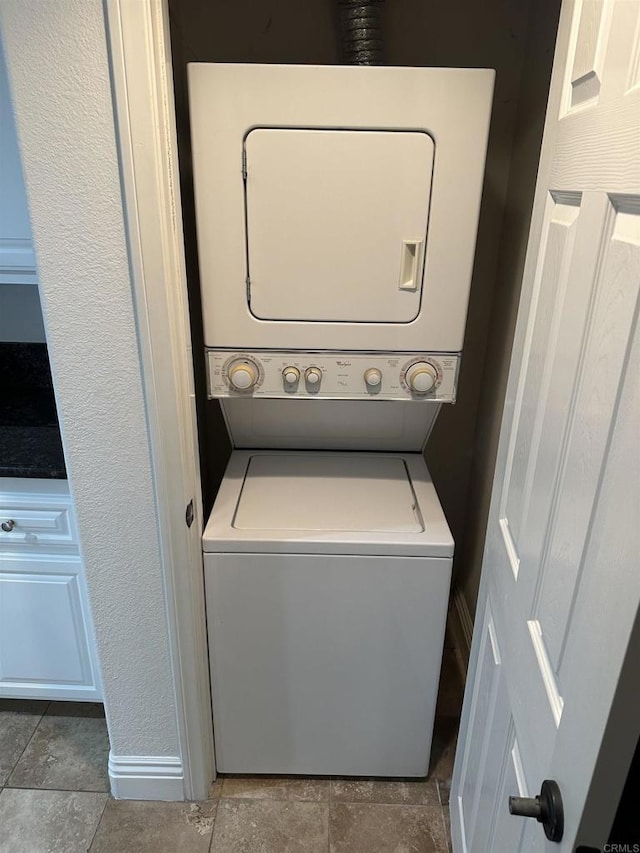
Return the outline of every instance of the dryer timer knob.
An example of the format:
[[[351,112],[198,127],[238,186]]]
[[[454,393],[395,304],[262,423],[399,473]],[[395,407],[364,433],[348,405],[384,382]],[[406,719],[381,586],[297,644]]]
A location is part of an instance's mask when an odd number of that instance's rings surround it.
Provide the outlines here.
[[[230,385],[234,389],[240,391],[247,391],[252,389],[258,381],[259,377],[259,373],[255,364],[247,360],[240,359],[233,362],[230,366],[227,373]]]
[[[437,371],[429,362],[416,362],[407,370],[406,380],[409,387],[412,391],[419,393],[426,393],[432,390],[437,380]]]

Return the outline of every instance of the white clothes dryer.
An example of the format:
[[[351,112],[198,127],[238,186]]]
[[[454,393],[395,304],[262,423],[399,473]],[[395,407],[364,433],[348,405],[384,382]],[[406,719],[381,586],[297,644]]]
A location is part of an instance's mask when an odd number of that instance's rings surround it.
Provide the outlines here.
[[[205,345],[211,356],[240,356],[264,350],[403,353],[459,354],[462,349],[482,188],[495,73],[492,69],[196,63],[188,66],[192,151]],[[228,375],[230,394],[247,395],[258,385],[257,377],[239,385]]]
[[[220,772],[247,773],[420,777],[427,775],[440,669],[454,544],[425,463],[419,453],[299,452],[293,451],[234,451],[203,537],[216,759]]]

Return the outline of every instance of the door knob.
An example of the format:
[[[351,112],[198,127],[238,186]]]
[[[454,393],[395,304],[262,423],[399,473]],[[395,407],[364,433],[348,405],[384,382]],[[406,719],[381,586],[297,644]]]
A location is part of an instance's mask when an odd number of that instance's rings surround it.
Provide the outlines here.
[[[534,798],[509,797],[509,812],[513,815],[535,818],[543,827],[546,836],[550,841],[558,842],[562,840],[564,827],[564,815],[562,799],[559,787],[554,780],[545,780],[542,784],[540,794]]]

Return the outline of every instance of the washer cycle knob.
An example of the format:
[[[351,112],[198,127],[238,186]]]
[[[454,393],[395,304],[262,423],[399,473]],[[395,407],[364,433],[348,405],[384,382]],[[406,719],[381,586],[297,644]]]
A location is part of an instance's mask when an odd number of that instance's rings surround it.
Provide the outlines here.
[[[429,362],[418,362],[410,366],[407,372],[406,379],[408,385],[411,390],[417,393],[426,393],[433,389],[437,379],[437,373],[435,368]]]
[[[252,389],[258,381],[259,377],[259,373],[255,364],[246,360],[239,359],[233,362],[230,366],[227,373],[229,382],[232,388],[239,391],[247,391]]]
[[[305,379],[308,385],[315,386],[319,385],[321,381],[322,377],[322,372],[319,368],[315,367],[309,367],[305,372]]]

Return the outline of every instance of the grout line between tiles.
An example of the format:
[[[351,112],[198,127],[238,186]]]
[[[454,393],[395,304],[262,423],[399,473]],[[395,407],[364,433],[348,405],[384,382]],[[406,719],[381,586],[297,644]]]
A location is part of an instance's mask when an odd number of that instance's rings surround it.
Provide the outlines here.
[[[224,785],[224,781],[221,787],[220,795],[215,802],[215,805],[213,817],[213,822],[209,844],[207,848],[207,853],[212,853],[213,848],[213,844],[218,814],[218,812],[222,798],[222,790]]]
[[[305,800],[293,798],[280,798],[269,796],[260,797],[256,796],[243,796],[235,795],[230,797],[226,797],[222,796],[218,798],[218,802],[223,799],[226,801],[233,802],[239,801],[244,802],[275,802],[286,803],[320,805],[329,805],[329,801],[325,800]]]
[[[93,846],[97,833],[102,821],[105,812],[110,799],[110,795],[107,795],[103,808],[101,812],[100,817],[96,824],[96,826],[87,849],[87,853],[90,853],[91,849]]]
[[[331,832],[332,822],[333,798],[333,775],[329,779],[329,795],[328,799],[327,826],[327,849],[328,853],[331,853]]]
[[[428,807],[429,803],[396,802],[392,803],[375,801],[359,801],[341,800],[334,804],[337,805],[378,807],[400,809],[424,809]]]
[[[450,835],[447,827],[447,823],[445,813],[445,808],[449,808],[449,806],[443,806],[441,803],[440,809],[441,813],[441,817],[443,825],[445,841],[448,853],[451,851]]]
[[[37,786],[31,785],[7,785],[5,787],[11,790],[47,791],[54,791],[64,793],[77,793],[100,794],[110,796],[110,789],[102,790],[78,788],[79,787],[69,788],[52,787],[41,785]]]

